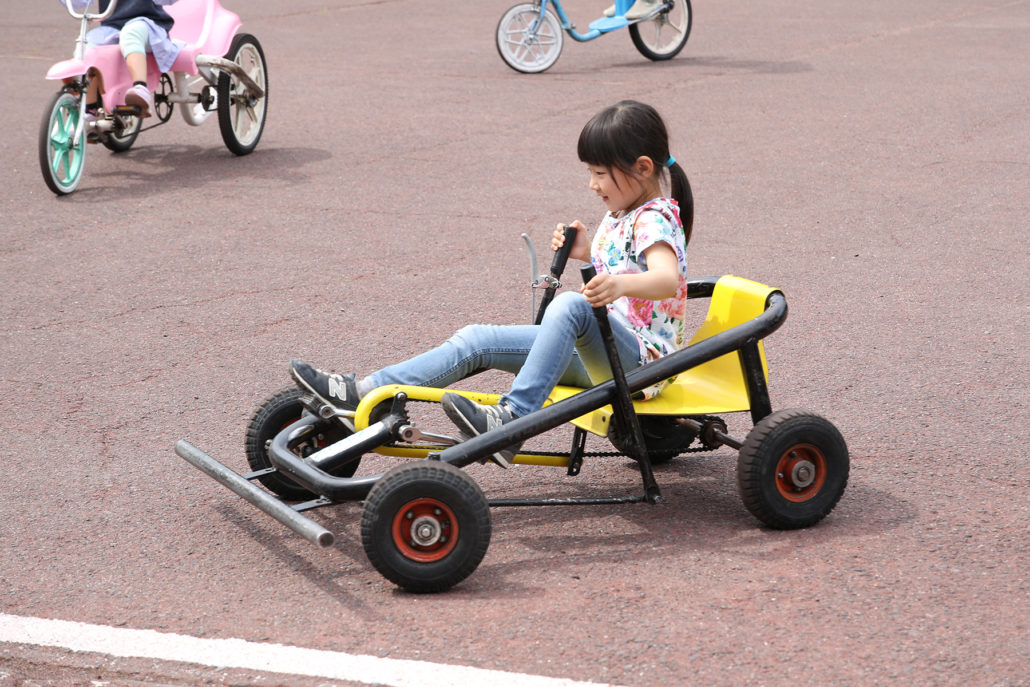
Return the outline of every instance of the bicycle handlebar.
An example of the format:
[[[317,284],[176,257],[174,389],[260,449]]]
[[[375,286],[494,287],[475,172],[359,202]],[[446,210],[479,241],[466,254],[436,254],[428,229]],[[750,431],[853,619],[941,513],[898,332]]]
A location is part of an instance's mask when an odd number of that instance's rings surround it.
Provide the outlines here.
[[[93,0],[88,0],[84,6],[81,14],[75,11],[72,4],[74,0],[62,0],[67,11],[73,18],[103,21],[110,17],[113,13],[117,6],[119,0],[110,0],[107,9],[100,14],[87,12]]]

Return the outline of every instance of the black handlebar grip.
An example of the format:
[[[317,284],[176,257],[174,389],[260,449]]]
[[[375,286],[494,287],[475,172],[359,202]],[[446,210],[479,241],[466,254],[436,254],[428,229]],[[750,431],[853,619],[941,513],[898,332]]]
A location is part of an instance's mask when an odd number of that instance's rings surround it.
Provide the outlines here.
[[[597,273],[596,270],[592,264],[588,264],[580,267],[581,274],[583,283],[585,285],[596,276]]]
[[[555,253],[553,257],[550,272],[551,276],[556,279],[560,279],[564,270],[574,243],[577,232],[576,228],[572,227],[568,225],[564,225],[564,243]]]

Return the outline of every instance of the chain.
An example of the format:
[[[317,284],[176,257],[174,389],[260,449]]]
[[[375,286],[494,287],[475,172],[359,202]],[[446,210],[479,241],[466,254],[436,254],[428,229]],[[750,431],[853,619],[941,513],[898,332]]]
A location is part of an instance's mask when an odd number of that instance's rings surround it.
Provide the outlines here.
[[[649,451],[649,455],[653,458],[671,459],[684,454],[709,452],[715,450],[719,446],[707,444],[698,434],[689,447],[656,451]],[[571,453],[563,451],[534,451],[520,450],[519,454],[531,456],[557,456],[571,458]],[[441,446],[432,444],[389,444],[390,447],[400,447],[418,450],[439,450]],[[583,457],[615,457],[626,456],[620,451],[593,451],[582,453]],[[712,421],[721,421],[721,417],[705,415],[707,416],[692,416],[703,425]],[[425,401],[417,399],[409,399],[408,403],[437,403],[433,401]],[[699,441],[699,445],[693,445]]]

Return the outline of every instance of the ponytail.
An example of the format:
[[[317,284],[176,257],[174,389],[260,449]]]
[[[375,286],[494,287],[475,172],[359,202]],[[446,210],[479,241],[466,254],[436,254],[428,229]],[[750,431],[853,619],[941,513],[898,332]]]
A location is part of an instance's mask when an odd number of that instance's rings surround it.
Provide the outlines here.
[[[688,245],[691,237],[694,214],[694,201],[691,187],[686,174],[678,162],[673,161],[672,165],[668,167],[670,179],[670,190],[672,198],[676,201],[679,206],[682,225],[684,233],[684,245]]]

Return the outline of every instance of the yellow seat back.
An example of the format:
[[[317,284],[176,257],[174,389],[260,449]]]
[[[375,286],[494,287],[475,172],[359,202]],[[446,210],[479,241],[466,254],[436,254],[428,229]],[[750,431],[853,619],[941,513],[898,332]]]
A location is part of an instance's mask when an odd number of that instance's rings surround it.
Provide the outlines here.
[[[745,377],[739,356],[735,351],[682,372],[656,397],[646,401],[638,401],[633,404],[639,414],[665,415],[698,415],[745,411],[750,409]],[[769,295],[778,289],[729,274],[720,278],[714,288],[705,320],[691,340],[691,345],[755,318],[764,312]],[[606,436],[612,408],[607,406],[573,421],[578,426],[593,433]],[[556,387],[550,398],[553,403],[578,393],[579,389],[568,387]],[[759,341],[759,350],[765,376],[768,381],[768,369],[763,345]]]

